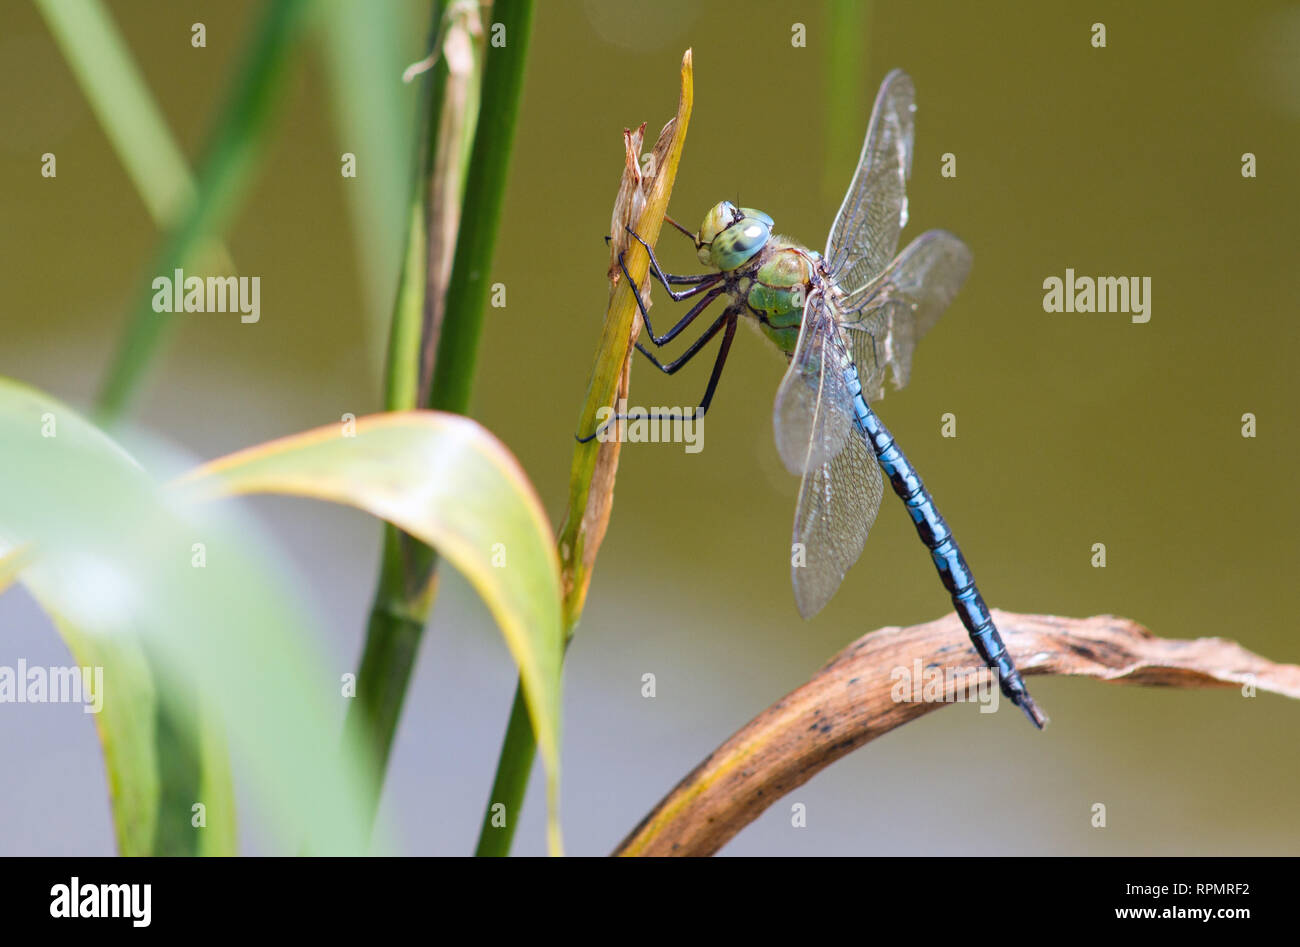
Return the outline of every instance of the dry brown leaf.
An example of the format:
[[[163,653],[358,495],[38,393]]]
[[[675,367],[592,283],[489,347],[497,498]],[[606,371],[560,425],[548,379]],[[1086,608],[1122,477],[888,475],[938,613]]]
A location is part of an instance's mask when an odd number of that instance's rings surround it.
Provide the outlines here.
[[[894,699],[895,668],[932,667],[978,672],[982,665],[955,613],[932,622],[907,628],[889,627],[865,635],[840,652],[808,682],[768,708],[715,751],[680,782],[616,849],[616,855],[711,855],[770,805],[845,754],[911,720],[951,703],[961,683],[951,675],[944,685],[943,702],[901,702]],[[1187,688],[1252,686],[1258,689],[1300,699],[1300,666],[1275,664],[1221,637],[1184,640],[1158,638],[1131,620],[1109,616],[1075,619],[994,611],[997,623],[1021,673],[1084,676],[1108,682]]]
[[[611,215],[610,232],[610,260],[607,276],[611,284],[611,298],[621,273],[618,261],[619,255],[627,249],[630,239],[626,228],[634,226],[644,208],[648,181],[641,171],[640,158],[646,125],[644,121],[636,130],[624,128],[625,165]]]

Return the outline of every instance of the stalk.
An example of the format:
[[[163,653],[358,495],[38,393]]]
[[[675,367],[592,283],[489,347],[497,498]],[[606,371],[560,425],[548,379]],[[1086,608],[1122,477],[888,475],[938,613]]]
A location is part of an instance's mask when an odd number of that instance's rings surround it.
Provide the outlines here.
[[[385,406],[391,411],[420,407],[467,414],[475,371],[477,350],[521,94],[533,10],[531,0],[496,0],[489,21],[504,28],[506,46],[484,48],[480,92],[476,65],[465,59],[479,30],[476,3],[435,4],[433,35],[444,37],[436,47],[422,132],[417,138],[419,175],[412,200],[407,249],[394,312],[386,380]],[[381,564],[358,677],[357,699],[350,705],[346,726],[359,729],[362,742],[370,748],[375,765],[370,814],[372,821],[411,672],[436,593],[436,551],[392,526],[385,527]]]

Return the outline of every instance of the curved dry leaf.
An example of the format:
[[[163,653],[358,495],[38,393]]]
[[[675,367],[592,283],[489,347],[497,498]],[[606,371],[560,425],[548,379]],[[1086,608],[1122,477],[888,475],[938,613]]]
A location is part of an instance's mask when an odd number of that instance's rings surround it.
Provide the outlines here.
[[[866,634],[839,653],[808,682],[769,707],[702,762],[675,787],[615,850],[616,855],[712,855],[771,804],[847,753],[909,721],[955,702],[956,691],[983,667],[955,613],[933,622],[908,628],[890,627]],[[1300,666],[1275,664],[1222,637],[1184,640],[1158,638],[1131,620],[1110,616],[1078,619],[994,612],[998,625],[1021,673],[1088,677],[1107,682],[1190,688],[1246,686],[1300,699]],[[916,667],[957,672],[944,675],[942,700],[907,702],[894,699],[899,677],[894,669]]]

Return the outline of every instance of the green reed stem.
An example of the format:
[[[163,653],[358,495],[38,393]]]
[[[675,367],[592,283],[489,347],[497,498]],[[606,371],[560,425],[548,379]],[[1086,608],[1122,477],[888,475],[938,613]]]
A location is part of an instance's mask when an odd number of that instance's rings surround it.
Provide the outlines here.
[[[440,59],[435,68],[420,149],[421,184],[412,203],[407,252],[395,308],[386,387],[386,406],[391,410],[422,406],[462,414],[468,413],[479,340],[521,94],[533,10],[531,0],[496,0],[486,23],[504,26],[505,47],[485,46],[480,94],[461,107],[470,108],[477,99],[477,122],[447,123],[444,98],[448,87],[447,63]],[[418,646],[434,600],[437,557],[432,549],[394,528],[386,526],[381,564],[358,679],[357,699],[350,707],[347,725],[360,728],[376,762],[373,804],[377,801]],[[443,238],[427,200],[432,172],[441,165],[436,156],[459,154],[460,143],[439,140],[440,129],[455,127],[474,134],[449,279],[442,300],[428,290],[441,285],[429,268],[430,248]],[[434,182],[444,195],[460,192],[460,188]],[[435,4],[435,35],[445,13]]]

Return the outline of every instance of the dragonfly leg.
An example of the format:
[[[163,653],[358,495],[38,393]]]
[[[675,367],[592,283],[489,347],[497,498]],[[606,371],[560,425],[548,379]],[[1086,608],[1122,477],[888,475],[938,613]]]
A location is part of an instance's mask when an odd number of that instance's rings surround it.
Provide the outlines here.
[[[696,412],[696,417],[702,417],[707,411],[715,392],[733,340],[738,322],[738,317],[737,313],[732,313],[727,325],[725,333],[710,378],[706,391]]]
[[[721,329],[729,314],[724,311],[714,322],[683,354],[676,359],[666,364],[662,363],[647,349],[638,342],[635,347],[657,368],[666,374],[672,375],[691,360],[717,333]]]
[[[710,284],[722,278],[723,274],[719,272],[712,272],[690,275],[666,274],[662,269],[653,250],[648,243],[628,226],[627,231],[647,252],[651,265],[653,274],[665,288],[666,292],[676,301],[680,301],[698,290],[674,293],[670,287],[672,285],[690,285],[704,283]]]
[[[658,263],[657,258],[642,238],[628,227],[628,232],[640,242],[647,250],[653,265],[651,275],[661,283],[675,301],[680,301],[700,291],[703,287],[698,287],[694,290],[675,293],[671,290],[670,285],[685,285],[710,284],[721,278],[722,274],[713,272],[689,275],[671,274],[664,274]],[[612,238],[607,235],[604,239],[608,246],[611,242]]]
[[[629,275],[622,255],[620,255],[619,264],[632,291],[648,335],[656,346],[661,346],[671,341],[695,320],[723,292],[724,287],[709,284],[703,285],[673,298],[684,298],[705,290],[709,290],[703,299],[690,309],[675,326],[661,336],[656,336],[649,319],[648,310],[634,282]]]
[[[639,346],[642,352],[667,373],[672,374],[697,353],[725,324],[725,330],[705,393],[691,417],[675,414],[644,413],[640,414],[615,414],[593,433],[584,437],[574,435],[579,443],[586,443],[595,438],[611,424],[620,420],[681,421],[699,420],[706,414],[714,395],[733,341],[738,321],[738,313],[728,312],[718,318],[709,329],[683,356],[666,366],[653,359],[649,352]]]

